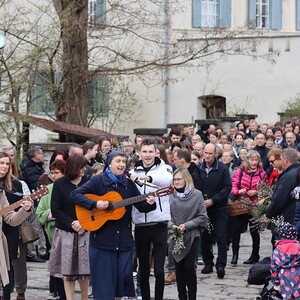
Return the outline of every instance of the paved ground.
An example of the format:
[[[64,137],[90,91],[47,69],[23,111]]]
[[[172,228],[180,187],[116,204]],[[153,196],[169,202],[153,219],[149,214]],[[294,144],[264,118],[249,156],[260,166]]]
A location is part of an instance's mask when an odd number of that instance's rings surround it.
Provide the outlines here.
[[[200,273],[202,266],[199,266],[197,270],[198,278],[198,288],[197,299],[209,300],[228,299],[254,299],[258,296],[262,286],[248,285],[247,281],[249,266],[243,264],[242,262],[248,258],[251,252],[251,239],[248,232],[242,235],[240,253],[240,258],[237,267],[230,267],[231,255],[231,251],[228,252],[228,265],[226,269],[226,274],[224,279],[218,279],[215,273],[205,275]],[[42,300],[47,298],[48,292],[48,284],[49,276],[47,272],[47,263],[28,263],[28,288],[26,294],[26,300]],[[261,257],[269,256],[271,253],[270,232],[266,231],[261,234],[261,249],[260,253]],[[165,287],[164,300],[173,300],[178,299],[177,294],[176,284]],[[77,285],[76,291],[77,290],[74,300],[81,300]],[[152,292],[153,290],[154,279],[151,277]],[[15,300],[15,293],[11,298]]]

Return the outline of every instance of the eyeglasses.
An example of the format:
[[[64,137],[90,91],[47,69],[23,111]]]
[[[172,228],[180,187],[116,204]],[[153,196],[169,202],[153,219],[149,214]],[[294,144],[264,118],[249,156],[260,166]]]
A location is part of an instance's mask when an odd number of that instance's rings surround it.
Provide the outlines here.
[[[273,159],[275,160],[269,160],[269,163],[272,164],[278,159]]]
[[[174,177],[173,182],[176,182],[184,180],[183,178],[175,178]]]

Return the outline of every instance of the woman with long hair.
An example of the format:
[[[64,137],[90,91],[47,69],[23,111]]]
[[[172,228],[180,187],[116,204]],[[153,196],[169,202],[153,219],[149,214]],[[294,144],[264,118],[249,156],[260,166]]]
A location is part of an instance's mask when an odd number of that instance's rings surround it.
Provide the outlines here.
[[[247,154],[245,159],[241,167],[236,170],[233,174],[232,179],[232,187],[231,194],[237,198],[242,197],[248,198],[249,200],[253,202],[257,201],[258,189],[258,185],[260,181],[267,181],[267,176],[265,172],[262,167],[262,163],[258,152],[254,150],[250,150]],[[233,255],[232,259],[231,264],[235,266],[237,265],[239,250],[240,238],[241,234],[245,229],[245,223],[250,222],[250,228],[252,224],[250,220],[251,216],[250,214],[245,214],[232,217],[232,247]],[[250,233],[252,240],[252,252],[250,258],[243,263],[245,264],[252,264],[256,263],[259,259],[260,236],[258,229],[251,229]]]
[[[64,286],[67,300],[71,300],[74,298],[75,286],[75,281],[78,279],[81,291],[81,300],[88,300],[88,292],[90,271],[88,255],[89,233],[84,230],[77,219],[74,202],[70,200],[69,195],[78,187],[86,182],[86,178],[84,175],[86,163],[86,159],[81,154],[73,154],[67,159],[64,174],[64,176],[56,180],[53,185],[51,201],[51,207],[52,217],[55,218],[55,228],[49,262],[49,271],[52,276],[62,278],[64,282]]]
[[[9,273],[10,277],[10,284],[6,285],[3,290],[3,299],[5,300],[9,299],[14,286],[14,277],[16,282],[17,298],[19,300],[25,299],[24,295],[26,290],[27,282],[26,253],[26,244],[23,244],[20,239],[19,228],[6,222],[4,218],[2,230],[6,238],[9,252],[10,269]],[[23,184],[29,190],[25,183],[20,181],[15,177],[12,174],[11,160],[8,154],[4,152],[0,152],[0,181],[1,189],[4,189],[8,203],[12,204],[22,199],[23,192]]]
[[[195,263],[197,255],[197,248],[199,241],[201,231],[205,228],[207,220],[207,215],[203,197],[201,192],[194,188],[193,180],[186,168],[177,168],[173,174],[173,184],[175,191],[170,197],[171,225],[173,229],[178,230],[183,234],[184,248],[179,251],[175,251],[175,243],[171,239],[170,247],[170,251],[172,251],[175,262],[177,287],[178,293],[178,299],[183,300],[197,300],[197,279],[195,267]]]

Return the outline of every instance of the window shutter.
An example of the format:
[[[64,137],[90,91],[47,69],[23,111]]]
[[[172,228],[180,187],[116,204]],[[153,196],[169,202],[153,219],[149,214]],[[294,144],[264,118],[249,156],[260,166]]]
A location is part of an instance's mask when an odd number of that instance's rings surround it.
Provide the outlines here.
[[[106,0],[97,0],[96,7],[96,14],[98,22],[96,22],[100,25],[105,25],[106,21]]]
[[[296,30],[300,30],[300,0],[296,0]]]
[[[219,10],[218,14],[219,18],[219,27],[222,28],[230,28],[231,26],[231,0],[219,0],[218,4]]]
[[[274,30],[278,30],[282,29],[282,0],[270,0],[270,29]]]
[[[248,15],[248,27],[252,29],[256,28],[256,0],[249,0],[249,5],[248,10],[249,8]]]
[[[192,11],[192,26],[195,27],[201,27],[201,12],[202,0],[193,0]]]

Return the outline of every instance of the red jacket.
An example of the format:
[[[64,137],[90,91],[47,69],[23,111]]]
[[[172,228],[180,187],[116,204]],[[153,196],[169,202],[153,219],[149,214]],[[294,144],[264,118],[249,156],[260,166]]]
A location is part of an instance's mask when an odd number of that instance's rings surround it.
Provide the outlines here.
[[[231,193],[236,196],[238,196],[238,190],[246,188],[246,191],[253,190],[257,190],[257,186],[260,181],[262,180],[267,181],[268,178],[266,173],[263,169],[259,167],[255,172],[250,172],[243,166],[235,170],[235,172],[232,177],[232,188]],[[247,192],[244,196],[249,198],[252,201],[256,201],[257,197],[257,196],[248,197]],[[241,171],[242,169],[242,173],[241,175]]]

